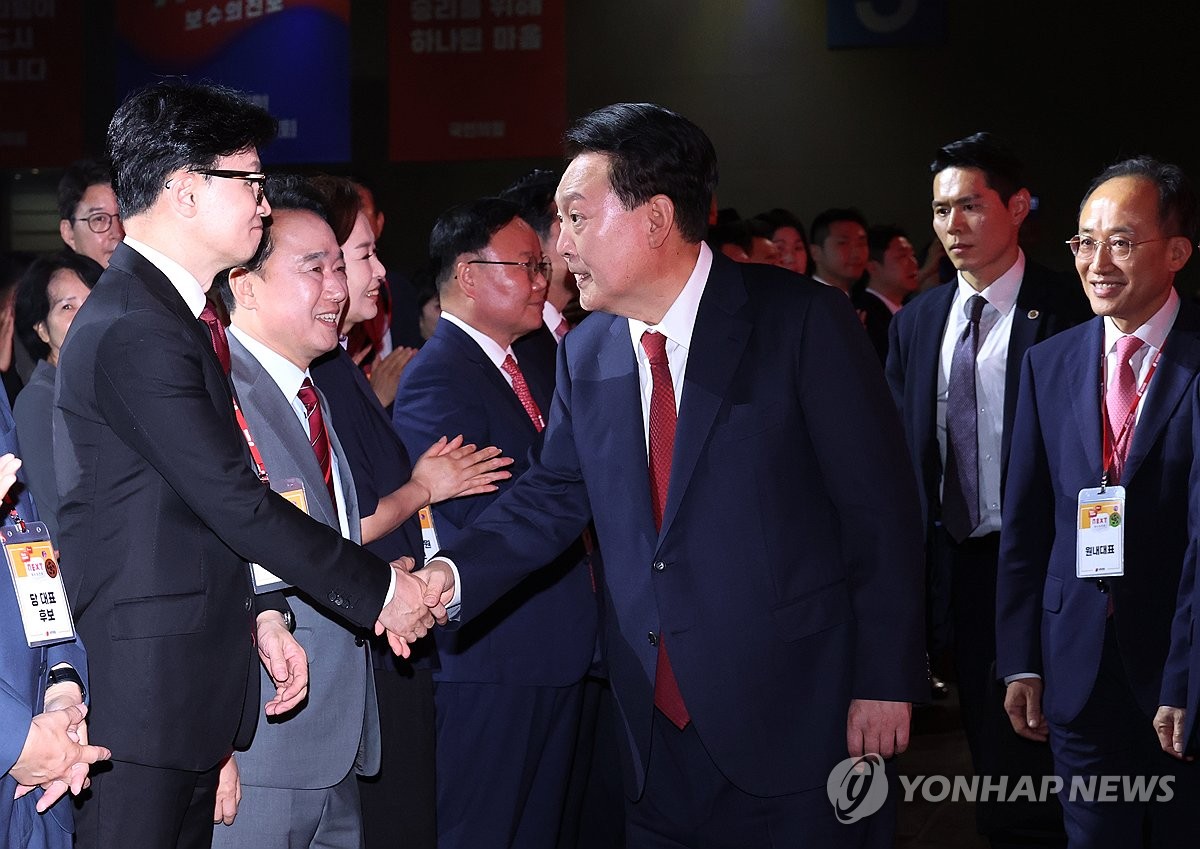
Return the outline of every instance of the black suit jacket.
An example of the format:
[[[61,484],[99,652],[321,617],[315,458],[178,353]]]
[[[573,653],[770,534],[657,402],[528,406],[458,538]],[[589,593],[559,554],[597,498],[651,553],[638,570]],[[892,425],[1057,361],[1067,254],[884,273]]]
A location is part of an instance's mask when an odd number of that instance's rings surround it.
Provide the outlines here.
[[[937,437],[936,402],[940,349],[957,283],[952,280],[918,296],[894,317],[890,329],[889,353],[886,365],[887,379],[903,420],[909,451],[917,476],[922,505],[929,528],[940,523],[940,484],[943,466]],[[1092,316],[1078,282],[1027,260],[1025,274],[1017,296],[1005,370],[1006,378],[1001,459],[1002,485],[1007,468],[1012,427],[1015,416],[1022,360],[1031,346]]]
[[[249,584],[247,561],[259,562],[357,626],[371,627],[380,610],[390,577],[386,563],[343,539],[338,532],[306,516],[260,482],[248,465],[246,447],[233,416],[231,391],[204,330],[166,276],[128,245],[121,245],[71,328],[61,354],[53,422],[60,519],[64,572],[80,635],[89,646],[93,708],[89,715],[90,732],[112,749],[115,758],[159,767],[208,770],[230,751],[240,726],[247,735],[254,728],[258,674],[252,642],[255,604]]]
[[[852,303],[858,313],[873,347],[882,365],[886,363],[889,344],[889,331],[893,318],[893,314],[887,305],[878,297],[863,287],[854,289],[851,296]]]

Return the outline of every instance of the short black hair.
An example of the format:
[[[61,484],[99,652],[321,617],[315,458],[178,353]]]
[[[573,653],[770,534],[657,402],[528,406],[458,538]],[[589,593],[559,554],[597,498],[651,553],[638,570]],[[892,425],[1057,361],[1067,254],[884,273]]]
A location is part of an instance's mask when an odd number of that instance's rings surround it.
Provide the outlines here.
[[[1007,141],[989,132],[978,132],[941,147],[930,164],[930,173],[935,175],[951,167],[978,169],[983,172],[988,186],[997,193],[1006,205],[1013,194],[1025,187],[1022,162]]]
[[[772,237],[774,232],[784,227],[790,227],[796,230],[805,249],[806,254],[809,253],[809,246],[807,230],[801,219],[789,210],[777,207],[755,216],[759,220],[767,222],[772,228]]]
[[[570,159],[585,153],[603,154],[609,158],[609,179],[612,189],[627,210],[635,209],[660,193],[672,201],[680,234],[687,241],[697,243],[704,239],[713,195],[718,181],[718,168],[715,150],[708,136],[691,121],[655,103],[618,103],[597,110],[577,120],[564,135],[566,152]]]
[[[439,216],[432,229],[429,245],[430,256],[438,268],[436,281],[439,291],[443,291],[454,276],[456,258],[465,253],[476,253],[486,248],[493,235],[513,220],[520,217],[520,207],[510,200],[498,197],[486,197],[452,207]]]
[[[348,178],[324,174],[320,174],[309,178],[309,183],[319,194],[327,211],[327,217],[339,245],[346,243],[355,225],[357,217],[363,206],[358,184]],[[268,198],[273,207],[275,200]]]
[[[535,169],[520,178],[501,192],[500,196],[519,205],[521,218],[532,227],[541,240],[549,238],[551,228],[556,216],[554,201],[555,192],[561,176],[558,172],[544,169]]]
[[[839,222],[847,221],[859,224],[866,231],[867,222],[864,216],[855,208],[831,208],[823,211],[816,216],[813,221],[811,235],[811,244],[822,245],[828,235],[832,225]]]
[[[275,137],[278,124],[269,113],[236,90],[210,83],[196,84],[173,79],[143,87],[130,95],[114,114],[107,131],[107,154],[113,166],[113,185],[122,218],[134,216],[150,208],[164,189],[168,176],[176,170],[211,168],[218,158],[263,145]]]
[[[1197,210],[1197,199],[1193,185],[1182,169],[1173,164],[1161,162],[1149,156],[1142,155],[1117,162],[1102,171],[1091,183],[1080,205],[1080,211],[1098,187],[1109,180],[1126,176],[1142,178],[1155,184],[1159,197],[1158,210],[1159,223],[1166,236],[1182,235],[1195,245],[1200,227]]]
[[[264,185],[264,194],[272,209],[272,216],[277,212],[288,211],[310,211],[329,224],[330,216],[322,195],[303,175],[285,173],[268,175]],[[263,221],[263,233],[258,247],[252,257],[239,267],[255,272],[260,272],[274,249],[271,235],[272,217],[268,216]],[[226,269],[215,276],[213,284],[230,315],[236,308],[236,303],[229,282],[229,274],[232,269]]]
[[[48,290],[51,280],[56,273],[62,270],[73,272],[90,290],[97,283],[103,271],[103,267],[90,257],[65,250],[36,258],[18,281],[14,307],[14,328],[19,339],[31,356],[38,360],[47,358],[51,348],[38,335],[35,329],[36,325],[47,320],[50,309]]]
[[[876,262],[882,262],[886,251],[894,240],[898,238],[908,238],[907,233],[902,229],[894,225],[873,225],[867,231],[869,259]]]
[[[73,219],[77,207],[87,189],[94,185],[110,185],[112,181],[112,172],[108,163],[98,158],[84,158],[72,163],[65,171],[57,186],[57,201],[60,219],[68,220]]]

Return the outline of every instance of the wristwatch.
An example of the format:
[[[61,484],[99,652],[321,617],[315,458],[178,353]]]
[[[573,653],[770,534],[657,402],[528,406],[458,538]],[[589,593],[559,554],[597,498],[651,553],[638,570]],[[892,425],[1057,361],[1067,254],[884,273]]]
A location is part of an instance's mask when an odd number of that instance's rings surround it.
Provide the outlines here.
[[[69,666],[62,666],[49,670],[47,678],[47,686],[48,688],[60,683],[69,682],[75,683],[79,686],[81,693],[81,701],[86,702],[87,698],[87,691],[81,677],[75,669]]]

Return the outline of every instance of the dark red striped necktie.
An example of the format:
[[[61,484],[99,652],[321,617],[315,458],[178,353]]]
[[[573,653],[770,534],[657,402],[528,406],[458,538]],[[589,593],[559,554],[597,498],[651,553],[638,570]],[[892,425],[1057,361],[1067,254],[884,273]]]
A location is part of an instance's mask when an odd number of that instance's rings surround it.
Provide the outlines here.
[[[304,407],[308,421],[310,444],[322,473],[331,501],[335,508],[337,503],[334,493],[331,456],[331,445],[327,429],[324,422],[318,395],[310,379],[306,377],[297,395]]]

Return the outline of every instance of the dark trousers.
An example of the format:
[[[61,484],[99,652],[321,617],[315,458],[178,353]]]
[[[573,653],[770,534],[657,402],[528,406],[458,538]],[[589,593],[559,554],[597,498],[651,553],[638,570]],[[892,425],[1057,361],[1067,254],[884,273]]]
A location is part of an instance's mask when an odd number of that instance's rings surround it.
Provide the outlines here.
[[[622,849],[625,845],[624,827],[625,805],[619,753],[617,708],[609,683],[605,678],[589,676],[583,682],[583,706],[557,849]]]
[[[582,706],[583,682],[564,687],[551,687],[480,683],[438,682],[435,687],[437,735],[437,808],[439,849],[551,849],[558,838]]]
[[[949,615],[953,655],[962,718],[976,775],[1009,778],[1008,786],[1014,786],[1021,776],[1030,775],[1038,787],[1054,766],[1048,746],[1023,739],[1014,732],[1003,706],[1005,686],[995,678],[996,634],[996,583],[999,543],[999,533],[955,543],[943,530],[936,531],[933,555],[945,575],[949,593]],[[976,802],[978,832],[992,838],[993,845],[1015,845],[1024,837],[1036,839],[1038,845],[1065,844],[1060,806],[1053,798],[1043,802],[1023,800],[1001,802],[993,800]]]
[[[1065,783],[1059,794],[1071,847],[1094,849],[1128,849],[1145,846],[1167,849],[1200,846],[1200,817],[1196,809],[1200,799],[1200,764],[1179,762],[1161,751],[1150,719],[1136,703],[1119,654],[1116,629],[1111,619],[1107,627],[1099,671],[1092,693],[1078,717],[1064,725],[1049,723],[1050,743],[1054,756],[1056,773]],[[1155,784],[1150,801],[1122,801],[1125,781],[1171,776],[1170,800],[1161,799],[1160,783]],[[1101,776],[1118,776],[1114,789],[1118,800],[1101,801]],[[1085,789],[1091,776],[1096,776],[1094,800],[1088,802]],[[1076,780],[1082,786],[1073,793]]]
[[[656,710],[654,714],[650,755],[644,792],[637,802],[627,801],[627,849],[851,849],[855,847],[891,847],[894,828],[894,805],[850,825],[839,823],[825,786],[777,797],[757,797],[746,793],[728,781],[713,762],[692,724],[681,731]],[[780,733],[800,733],[795,729],[780,729]],[[888,793],[890,800],[896,797],[894,789]]]
[[[201,773],[152,767],[114,760],[95,769],[91,779],[91,789],[80,804],[76,817],[76,849],[113,849],[117,847],[137,847],[141,849],[210,849],[213,835],[213,821],[219,765]]]
[[[359,778],[365,849],[392,849],[401,844],[407,849],[437,849],[435,728],[432,672],[426,669],[374,669],[380,723],[381,765],[378,775]]]

